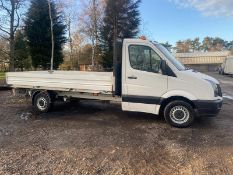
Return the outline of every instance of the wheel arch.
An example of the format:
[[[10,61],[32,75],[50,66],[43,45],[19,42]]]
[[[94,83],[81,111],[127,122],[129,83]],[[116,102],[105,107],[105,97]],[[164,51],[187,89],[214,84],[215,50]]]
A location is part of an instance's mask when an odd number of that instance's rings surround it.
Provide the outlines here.
[[[50,100],[50,103],[54,102],[55,99],[57,94],[55,91],[43,90],[39,90],[35,89],[37,90],[31,90],[31,94],[32,104],[34,107],[35,103],[34,105],[34,100],[36,96],[37,95],[41,93],[43,93],[47,94]]]
[[[161,101],[161,105],[159,113],[160,115],[164,113],[163,112],[165,108],[169,103],[173,101],[177,101],[177,100],[186,102],[192,106],[194,110],[195,108],[196,110],[196,107],[193,101],[187,98],[188,97],[178,96],[172,96],[170,97],[165,99]]]

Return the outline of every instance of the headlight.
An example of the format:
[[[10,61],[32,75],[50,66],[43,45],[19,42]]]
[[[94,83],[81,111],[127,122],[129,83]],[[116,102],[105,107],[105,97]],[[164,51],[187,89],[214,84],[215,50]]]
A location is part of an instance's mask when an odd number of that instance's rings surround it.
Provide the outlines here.
[[[218,85],[214,82],[210,80],[205,80],[207,81],[211,84],[214,91],[214,96],[217,97],[218,97],[219,93],[218,95]]]

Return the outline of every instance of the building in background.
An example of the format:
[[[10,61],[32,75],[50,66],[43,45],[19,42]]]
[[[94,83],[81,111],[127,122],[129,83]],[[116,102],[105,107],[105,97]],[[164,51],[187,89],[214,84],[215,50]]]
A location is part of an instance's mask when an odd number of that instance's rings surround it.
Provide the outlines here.
[[[196,70],[204,72],[209,71],[215,71],[224,61],[229,55],[230,57],[230,52],[228,51],[223,51],[219,52],[203,52],[185,53],[177,53],[175,54],[176,58],[182,62],[185,66],[193,69]]]
[[[79,65],[79,70],[82,71],[91,71],[92,68],[91,61],[87,60],[80,60]]]

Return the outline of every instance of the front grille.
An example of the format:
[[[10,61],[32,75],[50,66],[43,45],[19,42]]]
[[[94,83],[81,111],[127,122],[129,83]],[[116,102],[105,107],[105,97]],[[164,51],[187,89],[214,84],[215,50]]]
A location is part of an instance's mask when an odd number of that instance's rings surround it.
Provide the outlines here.
[[[222,97],[222,91],[220,85],[218,83],[217,87],[218,91],[218,96]]]

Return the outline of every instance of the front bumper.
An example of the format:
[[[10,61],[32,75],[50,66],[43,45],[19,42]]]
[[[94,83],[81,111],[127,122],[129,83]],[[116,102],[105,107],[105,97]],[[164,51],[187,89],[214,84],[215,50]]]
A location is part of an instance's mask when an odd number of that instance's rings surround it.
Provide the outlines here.
[[[212,115],[212,117],[217,116],[220,111],[222,107],[223,101],[224,100],[221,99],[212,101],[207,101],[199,100],[194,102],[194,104],[196,108],[196,115],[199,116],[207,116],[211,117]]]

